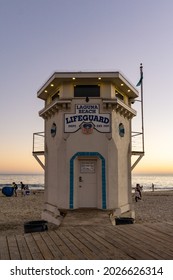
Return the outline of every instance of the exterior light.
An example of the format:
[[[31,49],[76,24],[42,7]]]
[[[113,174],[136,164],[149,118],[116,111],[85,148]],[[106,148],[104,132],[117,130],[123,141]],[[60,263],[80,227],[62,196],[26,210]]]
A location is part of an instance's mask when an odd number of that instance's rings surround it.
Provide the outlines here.
[[[128,92],[130,92],[130,89],[128,89]]]
[[[75,77],[71,78],[74,80],[75,80]]]
[[[121,86],[124,86],[123,82],[122,84],[121,82]]]
[[[43,92],[47,93],[49,91],[46,90]]]
[[[99,77],[98,80],[101,80],[101,77]]]
[[[49,85],[52,87],[54,87],[54,84]]]

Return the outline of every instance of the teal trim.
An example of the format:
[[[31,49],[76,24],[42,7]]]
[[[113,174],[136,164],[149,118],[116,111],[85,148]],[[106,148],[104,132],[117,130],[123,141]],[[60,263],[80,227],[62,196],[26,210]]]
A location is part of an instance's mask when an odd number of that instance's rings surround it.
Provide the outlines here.
[[[70,195],[69,208],[72,209],[73,209],[74,205],[74,161],[76,157],[86,157],[84,156],[96,157],[100,158],[102,162],[102,209],[106,209],[106,169],[105,160],[103,156],[100,153],[96,152],[78,152],[74,154],[70,160]]]

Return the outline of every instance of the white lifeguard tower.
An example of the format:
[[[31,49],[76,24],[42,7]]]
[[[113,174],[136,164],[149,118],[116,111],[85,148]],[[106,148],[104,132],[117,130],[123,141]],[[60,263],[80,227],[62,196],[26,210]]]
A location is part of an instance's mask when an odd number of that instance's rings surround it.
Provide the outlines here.
[[[130,106],[138,96],[138,92],[134,86],[119,72],[55,72],[41,88],[36,95],[45,102],[45,107],[38,113],[45,120],[45,132],[34,133],[33,155],[45,170],[45,192],[44,209],[42,215],[43,218],[51,222],[58,224],[59,211],[62,209],[94,208],[101,209],[108,209],[113,211],[114,215],[120,216],[127,212],[129,217],[133,217],[133,210],[131,190],[131,172],[132,168],[131,157],[133,153],[131,139],[132,139],[131,122],[132,118],[136,115],[136,111]],[[44,146],[41,148],[37,146],[39,139],[44,139]],[[44,163],[39,157],[44,155],[45,159]],[[142,156],[142,153],[136,151],[135,155]]]

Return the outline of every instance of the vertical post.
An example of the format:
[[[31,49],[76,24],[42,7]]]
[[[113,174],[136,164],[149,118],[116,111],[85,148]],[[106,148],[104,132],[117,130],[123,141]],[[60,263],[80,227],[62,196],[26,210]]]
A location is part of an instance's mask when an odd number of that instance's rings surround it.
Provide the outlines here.
[[[142,150],[144,154],[144,120],[143,105],[143,66],[141,62],[140,67],[140,78],[141,84],[140,82],[141,88],[141,110],[142,126]]]

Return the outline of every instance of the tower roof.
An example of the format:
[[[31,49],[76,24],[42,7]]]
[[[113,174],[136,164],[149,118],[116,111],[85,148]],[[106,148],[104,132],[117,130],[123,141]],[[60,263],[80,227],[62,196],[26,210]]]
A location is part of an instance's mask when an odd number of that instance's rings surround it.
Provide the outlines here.
[[[54,87],[58,87],[59,86],[63,83],[70,82],[74,83],[75,85],[80,84],[91,84],[106,83],[110,83],[115,85],[115,87],[125,94],[131,98],[135,98],[138,97],[138,92],[136,88],[129,82],[125,76],[124,76],[119,72],[84,72],[80,71],[82,72],[55,72],[44,84],[38,91],[37,94],[38,98],[40,98],[44,100],[47,98],[47,94],[51,94],[54,90]]]

